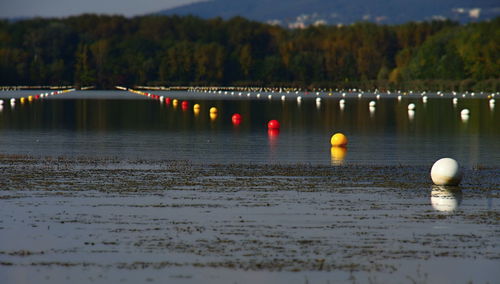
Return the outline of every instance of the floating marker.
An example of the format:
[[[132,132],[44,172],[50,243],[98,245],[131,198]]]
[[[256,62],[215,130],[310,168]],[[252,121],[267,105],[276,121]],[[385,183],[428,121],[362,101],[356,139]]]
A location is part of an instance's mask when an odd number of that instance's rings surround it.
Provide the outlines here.
[[[380,94],[376,95],[376,99],[379,100],[380,99],[380,95],[378,95]]]
[[[166,99],[165,97],[165,104],[170,105],[171,101],[171,98],[167,97]]]
[[[457,105],[458,101],[458,98],[453,98],[452,101],[454,105]]]
[[[172,104],[174,108],[177,107],[178,103],[178,100],[177,99],[173,99]]]
[[[301,103],[300,102],[302,101],[302,97],[300,96],[297,97],[297,102]]]
[[[193,107],[193,111],[194,111],[198,110],[198,112],[201,108],[199,104],[194,104]]]
[[[211,114],[214,113],[218,113],[218,109],[215,107],[211,107],[209,111]]]
[[[463,116],[467,116],[466,115],[468,116],[470,113],[469,109],[463,109],[460,114]]]
[[[423,96],[422,98],[422,102],[425,103],[427,103],[427,96]]]
[[[285,101],[286,98],[285,95],[282,95],[281,98],[282,101]]]
[[[370,101],[369,103],[369,107],[374,108],[376,106],[376,102],[374,101]]]
[[[242,118],[240,114],[238,113],[236,113],[232,115],[232,122],[234,125],[238,125],[241,124]]]
[[[280,123],[276,120],[270,120],[268,123],[268,129],[280,129]]]
[[[339,147],[343,147],[347,146],[348,142],[348,140],[346,136],[344,134],[340,133],[335,133],[331,138],[331,140],[330,141],[332,146]]]
[[[187,101],[182,101],[181,106],[181,107],[183,111],[187,111],[189,107],[189,102]]]
[[[400,94],[397,98],[399,102],[400,100],[401,102],[402,97]]]
[[[3,105],[4,101],[0,99],[0,105]]]
[[[410,103],[408,106],[408,110],[415,110],[416,107],[414,103]]]
[[[317,97],[319,98],[316,98],[316,103],[321,103],[321,98]]]
[[[268,95],[268,99],[271,100],[272,99],[272,95]]]
[[[460,182],[462,178],[462,173],[459,166],[458,162],[453,159],[449,158],[442,158],[434,163],[431,169],[431,178],[435,185],[452,186],[457,186]]]

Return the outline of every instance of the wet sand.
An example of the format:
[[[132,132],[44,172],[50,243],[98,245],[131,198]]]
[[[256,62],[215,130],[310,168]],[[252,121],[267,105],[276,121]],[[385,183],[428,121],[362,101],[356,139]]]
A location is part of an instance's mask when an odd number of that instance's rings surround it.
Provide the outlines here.
[[[500,277],[500,172],[498,167],[483,167],[466,170],[464,180],[459,188],[440,188],[432,186],[426,166],[332,166],[292,165],[200,164],[185,161],[102,159],[1,155],[0,160],[0,278],[7,283],[240,283],[470,283],[496,283]]]

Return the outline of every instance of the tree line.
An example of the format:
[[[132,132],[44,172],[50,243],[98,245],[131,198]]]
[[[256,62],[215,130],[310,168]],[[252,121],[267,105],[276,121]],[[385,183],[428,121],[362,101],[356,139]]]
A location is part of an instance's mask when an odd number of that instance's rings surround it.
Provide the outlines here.
[[[382,88],[433,89],[498,91],[500,76],[500,19],[464,25],[449,21],[437,21],[388,26],[362,22],[347,26],[320,26],[303,29],[287,29],[237,17],[225,21],[219,18],[207,20],[191,16],[145,16],[132,18],[88,14],[66,18],[40,18],[18,21],[0,21],[0,85],[94,85],[100,88],[110,88],[116,85],[227,85],[315,87],[334,88]]]

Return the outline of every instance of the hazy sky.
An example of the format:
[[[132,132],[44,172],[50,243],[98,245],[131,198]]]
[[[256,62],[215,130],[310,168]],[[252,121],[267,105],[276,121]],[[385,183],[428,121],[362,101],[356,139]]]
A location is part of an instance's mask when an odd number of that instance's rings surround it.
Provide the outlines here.
[[[190,3],[199,2],[203,0],[0,0],[0,18],[27,17],[39,16],[46,17],[62,17],[86,13],[94,13],[117,14],[128,16],[139,15],[177,6]]]

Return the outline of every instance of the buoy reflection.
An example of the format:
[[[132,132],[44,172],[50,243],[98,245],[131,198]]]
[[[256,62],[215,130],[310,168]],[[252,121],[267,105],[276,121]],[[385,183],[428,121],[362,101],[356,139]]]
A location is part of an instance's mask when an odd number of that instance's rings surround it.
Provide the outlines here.
[[[344,162],[345,158],[347,154],[347,149],[346,147],[332,146],[331,149],[331,164],[334,165],[342,165]]]
[[[216,112],[211,112],[209,116],[210,116],[211,121],[215,121],[217,119],[218,115]]]
[[[413,121],[415,116],[415,111],[413,110],[408,110],[408,116],[410,121]]]
[[[445,186],[441,186],[433,185],[432,187],[430,200],[432,206],[436,211],[445,212],[452,212],[456,210],[460,205],[462,201],[462,190],[458,187]]]

